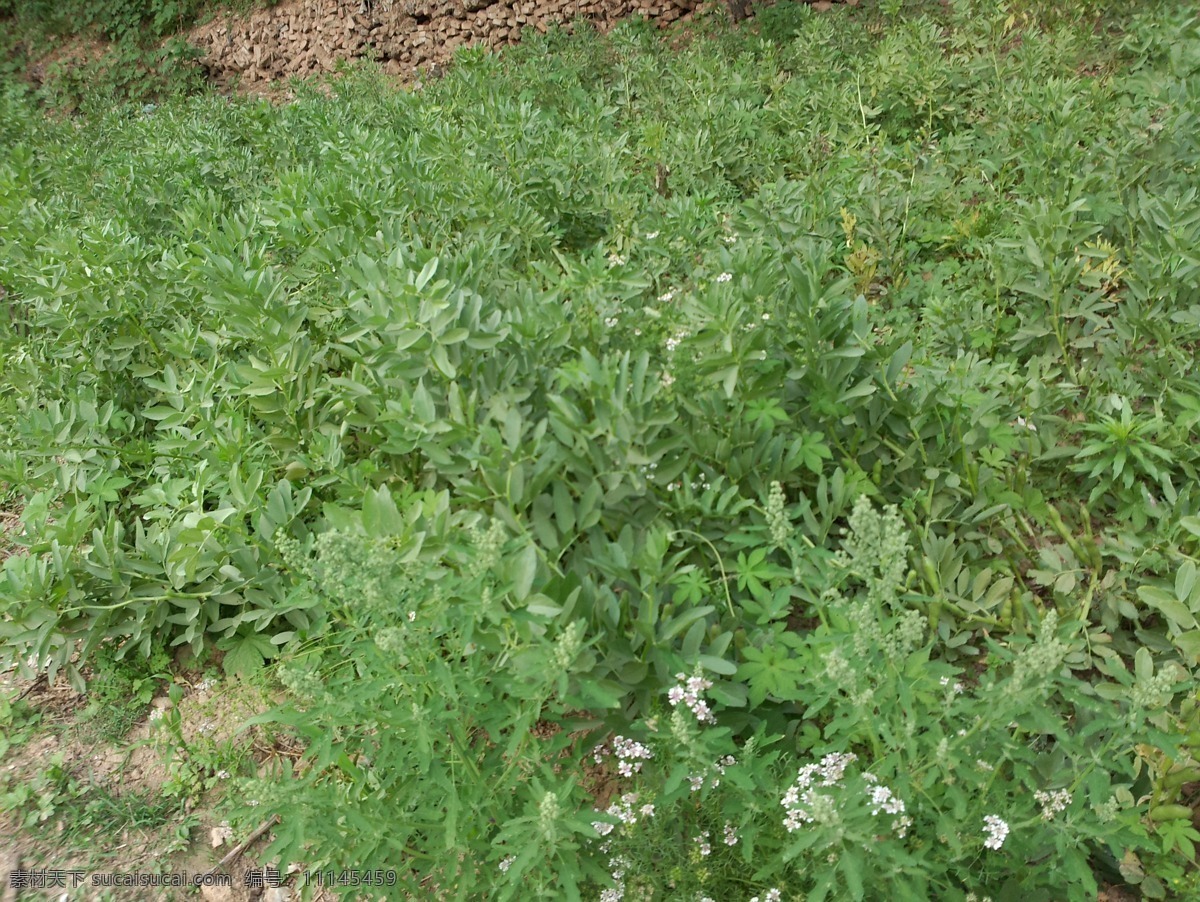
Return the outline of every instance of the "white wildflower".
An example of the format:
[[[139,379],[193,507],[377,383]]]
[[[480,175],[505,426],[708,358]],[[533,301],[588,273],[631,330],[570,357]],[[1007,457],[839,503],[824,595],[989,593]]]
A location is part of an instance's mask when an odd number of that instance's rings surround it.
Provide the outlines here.
[[[905,803],[895,796],[889,788],[881,785],[874,785],[868,791],[871,807],[871,814],[877,816],[881,811],[894,815],[901,815],[905,810]]]
[[[711,681],[699,676],[688,678],[681,674],[677,674],[676,678],[681,680],[683,684],[672,687],[668,691],[668,700],[673,708],[683,703],[701,723],[715,723],[716,720],[707,702],[701,698],[701,694],[713,685]]]
[[[1071,793],[1065,789],[1061,789],[1051,792],[1035,791],[1035,798],[1042,807],[1042,819],[1048,821],[1053,820],[1058,814],[1066,810],[1071,801]]]
[[[1009,825],[997,815],[989,815],[984,818],[984,832],[986,836],[984,846],[989,849],[996,850],[1000,849],[1009,833]]]

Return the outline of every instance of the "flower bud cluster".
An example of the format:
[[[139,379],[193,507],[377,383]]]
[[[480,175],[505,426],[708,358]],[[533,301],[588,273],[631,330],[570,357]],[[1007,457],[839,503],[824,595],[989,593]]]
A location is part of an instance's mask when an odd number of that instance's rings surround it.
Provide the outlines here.
[[[838,560],[853,573],[865,581],[868,589],[868,600],[873,610],[877,610],[885,603],[892,601],[903,582],[908,565],[909,546],[905,524],[894,504],[884,508],[882,513],[876,512],[870,501],[864,496],[860,496],[855,503]]]
[[[476,553],[473,557],[470,568],[470,574],[477,577],[491,570],[499,563],[501,551],[505,540],[505,532],[503,524],[498,520],[493,520],[486,532],[476,529],[473,536]]]
[[[582,621],[575,621],[566,628],[559,637],[554,648],[554,661],[557,669],[564,672],[568,670],[574,662],[582,646],[582,640],[584,625]]]
[[[771,486],[766,505],[765,511],[773,545],[778,546],[784,545],[792,534],[792,526],[786,511],[786,501],[781,482],[773,481]]]

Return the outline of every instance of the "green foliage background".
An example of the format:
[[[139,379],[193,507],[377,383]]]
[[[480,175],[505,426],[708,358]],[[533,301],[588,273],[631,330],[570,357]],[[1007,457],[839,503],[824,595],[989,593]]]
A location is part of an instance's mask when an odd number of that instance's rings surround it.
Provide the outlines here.
[[[602,37],[535,36],[502,57],[467,50],[445,78],[406,93],[363,70],[285,106],[208,95],[53,119],[13,85],[0,96],[0,477],[25,529],[0,576],[0,653],[5,661],[79,678],[78,662],[109,641],[144,656],[169,646],[216,647],[231,672],[298,655],[320,670],[336,646],[361,668],[327,703],[346,725],[369,700],[373,659],[353,644],[401,627],[409,593],[443,613],[422,648],[431,665],[469,649],[522,686],[562,636],[583,636],[552,684],[496,692],[532,702],[517,719],[457,737],[457,750],[576,705],[591,731],[654,715],[676,671],[708,671],[730,742],[770,736],[812,754],[828,740],[859,749],[868,738],[834,728],[854,707],[808,718],[823,653],[803,644],[816,629],[889,632],[911,611],[923,619],[922,652],[953,668],[989,668],[1027,640],[1050,611],[1071,627],[1059,676],[1117,720],[1095,727],[1107,737],[1153,708],[1147,753],[1125,749],[1125,792],[1162,812],[1182,798],[1167,782],[1195,716],[1185,691],[1200,653],[1196,426],[1200,421],[1200,215],[1197,211],[1200,27],[1191,12],[1168,3],[1074,11],[959,1],[886,14],[864,8],[829,17],[787,4],[761,11],[752,30],[709,24],[682,50],[637,23]],[[834,605],[842,531],[862,495],[896,508],[905,538],[893,575],[865,594],[871,617]],[[1193,838],[1178,830],[1167,839],[1156,894],[1182,876]],[[317,775],[340,761],[354,791],[379,791],[333,746],[317,753]],[[542,811],[538,848],[556,862],[562,835]],[[1101,857],[1115,873],[1126,834]]]

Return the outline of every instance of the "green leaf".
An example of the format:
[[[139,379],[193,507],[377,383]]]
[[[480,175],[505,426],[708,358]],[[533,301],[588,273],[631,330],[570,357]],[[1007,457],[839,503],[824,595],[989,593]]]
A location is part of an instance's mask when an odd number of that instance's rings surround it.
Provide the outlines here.
[[[246,675],[261,669],[265,660],[274,656],[276,648],[268,638],[257,633],[233,637],[231,640],[224,640],[217,645],[226,652],[222,662],[222,667],[227,674],[236,675]]]
[[[368,491],[364,497],[363,506],[363,527],[369,536],[378,538],[396,535],[404,532],[405,528],[404,518],[399,511],[387,486],[383,485],[377,491]]]
[[[516,602],[523,602],[529,597],[536,572],[538,559],[536,547],[532,544],[527,544],[517,555],[513,560],[512,569],[513,593]]]
[[[412,400],[414,417],[420,424],[427,425],[433,423],[436,417],[436,409],[432,396],[421,380],[418,380],[417,385],[413,392]]]
[[[419,290],[424,289],[436,273],[439,265],[439,259],[435,256],[425,264],[415,281],[415,287]]]
[[[1199,625],[1190,609],[1172,594],[1156,587],[1143,586],[1138,588],[1138,595],[1141,600],[1164,615],[1172,624],[1181,629],[1194,629]]]
[[[1139,682],[1144,683],[1149,681],[1153,678],[1154,670],[1153,658],[1149,649],[1143,646],[1138,648],[1134,655],[1135,669],[1135,674]]]
[[[715,606],[708,605],[688,610],[674,617],[663,626],[659,634],[659,641],[665,643],[672,640],[695,622],[706,617],[715,610]]]
[[[575,505],[565,484],[560,481],[555,481],[553,489],[554,512],[558,529],[565,535],[569,536],[575,529]]]
[[[737,673],[738,669],[737,665],[725,659],[706,654],[698,655],[698,662],[703,668],[712,672],[726,676],[733,676]]]
[[[435,344],[430,351],[430,355],[435,368],[444,376],[448,379],[453,379],[457,374],[457,369],[450,361],[445,348],[442,344]]]
[[[1176,597],[1180,602],[1191,605],[1197,585],[1197,567],[1192,561],[1188,560],[1181,564],[1176,575],[1175,589]],[[1200,596],[1194,601],[1200,605]]]
[[[1200,663],[1200,629],[1195,629],[1176,636],[1172,639],[1173,643],[1185,657],[1189,659],[1192,664]]]
[[[888,365],[885,376],[888,385],[896,385],[904,369],[911,357],[913,349],[913,341],[907,341],[893,353]]]

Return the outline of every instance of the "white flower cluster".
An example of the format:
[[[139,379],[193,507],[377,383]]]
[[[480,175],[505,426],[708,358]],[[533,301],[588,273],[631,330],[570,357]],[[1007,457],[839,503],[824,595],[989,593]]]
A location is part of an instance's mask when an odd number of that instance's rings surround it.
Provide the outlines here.
[[[677,330],[665,341],[665,347],[668,353],[673,353],[677,348],[683,339],[687,337],[687,330]]]
[[[718,283],[726,283],[732,280],[732,274],[728,272],[724,272],[717,276],[716,281]]]
[[[941,686],[950,688],[950,691],[954,694],[962,694],[964,690],[964,685],[960,682],[956,681],[952,683],[948,677],[941,677],[939,682]]]
[[[1042,818],[1046,821],[1052,820],[1069,806],[1072,800],[1071,793],[1065,789],[1060,789],[1052,792],[1036,791],[1034,795],[1036,800],[1042,807]]]
[[[507,873],[512,864],[516,860],[516,856],[509,855],[502,859],[498,864],[499,870],[503,873]]]
[[[619,800],[608,807],[604,813],[616,818],[622,824],[628,827],[636,824],[641,816],[647,818],[654,816],[655,810],[652,804],[637,805],[638,793],[626,793],[621,796]],[[605,836],[612,832],[615,825],[605,821],[592,822],[593,827],[600,836]]]
[[[625,257],[615,252],[611,252],[606,259],[609,267],[623,266],[627,262]]]
[[[608,863],[611,875],[615,885],[602,891],[599,897],[599,902],[620,902],[624,899],[625,893],[624,877],[628,866],[628,860],[622,857],[611,858]]]
[[[835,786],[843,779],[846,768],[857,760],[857,756],[852,753],[832,753],[824,757],[819,764],[808,764],[800,769],[797,784],[801,784],[805,787],[810,786],[819,775],[820,779],[818,785],[826,787]]]
[[[894,816],[892,827],[895,833],[902,838],[906,836],[908,828],[913,824],[911,818],[905,814],[906,809],[905,802],[894,795],[890,788],[877,783],[872,774],[864,774],[864,778],[871,784],[866,791],[870,800],[872,816],[877,816],[882,813]]]
[[[618,759],[617,770],[623,777],[631,777],[641,771],[643,761],[650,760],[653,756],[652,751],[642,743],[619,735],[612,740],[611,748],[606,744],[597,748],[593,755],[593,760],[598,764],[603,763],[605,757],[611,754]]]
[[[699,479],[691,480],[686,483],[690,488],[694,492],[701,490],[708,491],[712,488],[712,484],[705,476],[701,476]],[[677,491],[681,489],[685,483],[684,481],[675,481],[668,484],[666,488],[670,491]]]
[[[780,890],[776,888],[772,888],[761,898],[757,896],[751,898],[750,902],[779,902],[782,898],[782,894]]]
[[[699,856],[706,857],[710,855],[712,850],[710,839],[710,833],[705,831],[698,836],[694,837],[694,841],[698,848]]]
[[[732,846],[736,845],[739,839],[736,829],[729,823],[724,824],[724,843],[728,846]]]
[[[786,810],[784,825],[788,832],[792,832],[810,823],[833,824],[838,821],[836,801],[832,795],[819,792],[821,788],[840,788],[847,769],[858,757],[852,753],[831,753],[819,762],[806,765],[800,769],[796,780],[783,797],[781,804]],[[878,778],[865,771],[862,776],[867,785],[865,791],[872,816],[892,816],[892,829],[898,837],[905,837],[913,821],[906,813],[905,803],[890,788],[879,783]]]
[[[659,302],[667,303],[671,302],[675,296],[675,292],[673,289],[667,291],[663,294],[658,297]]]
[[[696,717],[700,723],[715,723],[716,719],[712,713],[707,702],[702,697],[702,693],[713,686],[712,682],[699,676],[689,678],[679,672],[674,676],[681,684],[673,687],[668,692],[668,700],[674,708],[682,702]]]
[[[984,818],[984,832],[986,836],[984,843],[985,847],[992,850],[1000,850],[1010,830],[1009,825],[997,815],[989,815]]]
[[[847,766],[858,759],[853,753],[832,753],[824,757],[819,764],[807,764],[799,770],[797,779],[784,795],[781,804],[786,810],[784,825],[788,832],[793,832],[802,826],[813,822],[830,823],[836,819],[835,803],[831,796],[817,792],[815,787],[835,787],[840,784]]]

